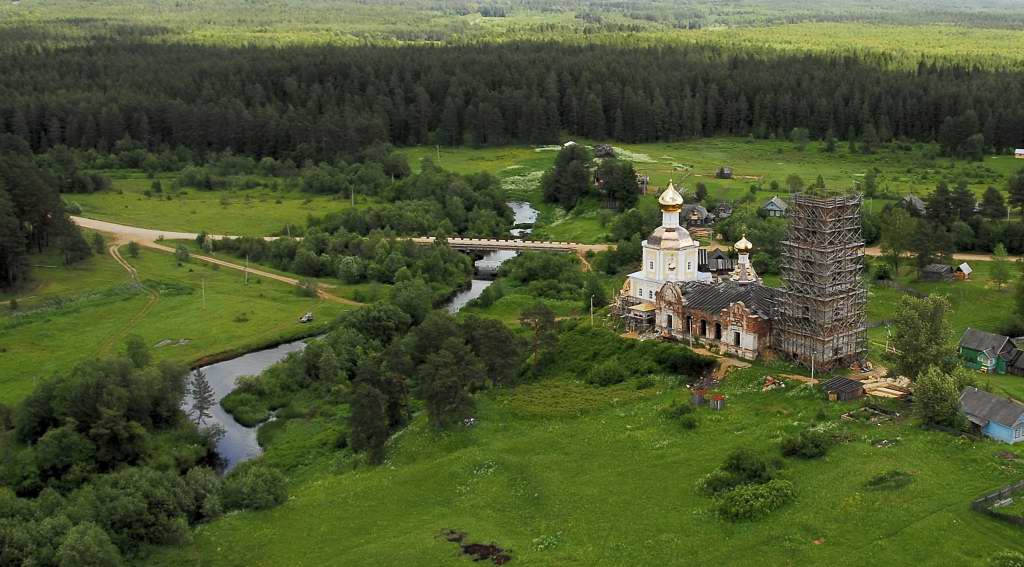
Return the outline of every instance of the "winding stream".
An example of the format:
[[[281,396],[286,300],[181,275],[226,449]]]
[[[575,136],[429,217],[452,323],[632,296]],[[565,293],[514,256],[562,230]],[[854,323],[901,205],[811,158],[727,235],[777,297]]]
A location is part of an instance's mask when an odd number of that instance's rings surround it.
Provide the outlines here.
[[[244,376],[251,376],[259,374],[291,353],[303,350],[308,340],[300,340],[253,352],[225,361],[202,367],[215,394],[216,404],[212,410],[212,418],[206,421],[205,425],[217,424],[224,428],[225,433],[217,445],[217,451],[226,463],[225,474],[241,463],[257,457],[263,452],[257,440],[257,430],[259,426],[247,427],[240,424],[220,406],[220,401],[236,388],[238,379]],[[470,287],[452,297],[446,308],[451,313],[456,313],[470,301],[478,297],[494,281],[482,279],[473,279]],[[516,251],[500,250],[489,253],[476,262],[478,271],[495,271],[501,263],[517,255]],[[528,202],[515,201],[507,203],[514,211],[515,225],[534,224],[538,213]],[[519,228],[512,231],[517,237],[530,232],[531,228]],[[182,406],[187,410],[192,401],[187,395]]]

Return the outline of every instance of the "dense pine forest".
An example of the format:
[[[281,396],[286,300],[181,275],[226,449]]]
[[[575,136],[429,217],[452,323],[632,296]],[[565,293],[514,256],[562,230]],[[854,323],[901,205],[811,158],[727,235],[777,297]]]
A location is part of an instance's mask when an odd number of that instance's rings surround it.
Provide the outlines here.
[[[397,144],[489,145],[556,142],[562,130],[572,135],[637,142],[729,134],[768,137],[787,133],[794,127],[808,127],[812,136],[886,141],[897,138],[939,142],[947,154],[965,154],[978,145],[1000,149],[1019,146],[1024,138],[1024,108],[1005,102],[1024,99],[1024,73],[922,64],[910,72],[885,70],[868,55],[763,54],[711,45],[681,46],[671,49],[531,43],[433,47],[337,47],[237,48],[114,41],[64,49],[24,49],[0,63],[0,132],[14,133],[39,151],[58,144],[107,151],[126,136],[152,147],[183,145],[200,152],[229,149],[257,156],[325,159],[382,141]]]

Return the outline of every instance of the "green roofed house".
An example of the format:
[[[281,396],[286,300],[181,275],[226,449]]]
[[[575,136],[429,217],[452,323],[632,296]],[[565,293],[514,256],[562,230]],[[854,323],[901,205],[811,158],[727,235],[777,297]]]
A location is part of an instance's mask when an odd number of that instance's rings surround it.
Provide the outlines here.
[[[1007,337],[971,328],[967,328],[960,339],[958,352],[965,366],[984,372],[1003,374],[1007,372],[1008,364],[1018,356],[1016,345]]]

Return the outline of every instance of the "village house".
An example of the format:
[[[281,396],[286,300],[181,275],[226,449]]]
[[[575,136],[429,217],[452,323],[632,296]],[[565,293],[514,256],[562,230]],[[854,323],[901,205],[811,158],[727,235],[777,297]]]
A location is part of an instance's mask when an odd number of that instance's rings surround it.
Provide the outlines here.
[[[764,204],[760,209],[769,217],[781,217],[785,216],[788,204],[777,196],[774,196]]]
[[[955,274],[956,279],[960,281],[970,280],[970,275],[973,271],[973,269],[968,263],[964,262],[959,265],[956,269]]]
[[[959,400],[961,411],[970,423],[974,425],[980,433],[994,439],[1010,444],[1014,444],[1024,439],[1024,404],[983,391],[973,387],[967,387],[961,392]]]
[[[714,207],[713,211],[717,219],[723,219],[727,218],[732,215],[733,209],[732,204],[727,202],[720,202]]]
[[[990,373],[1005,374],[1012,363],[1020,359],[1020,352],[1014,342],[1008,337],[968,327],[959,340],[958,353],[965,366],[977,370]]]
[[[708,212],[706,208],[698,204],[686,204],[682,209],[680,213],[680,218],[688,227],[701,226],[707,226],[713,224],[715,220],[715,215]]]
[[[733,171],[731,167],[725,166],[721,166],[716,172],[715,177],[721,179],[733,179]]]

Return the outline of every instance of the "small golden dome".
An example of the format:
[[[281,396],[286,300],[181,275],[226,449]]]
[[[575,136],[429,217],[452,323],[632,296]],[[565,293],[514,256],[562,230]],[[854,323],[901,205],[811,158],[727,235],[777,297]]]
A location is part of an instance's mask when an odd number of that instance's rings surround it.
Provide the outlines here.
[[[739,252],[749,252],[753,247],[751,242],[746,239],[746,235],[744,233],[740,240],[734,244],[734,249]]]

